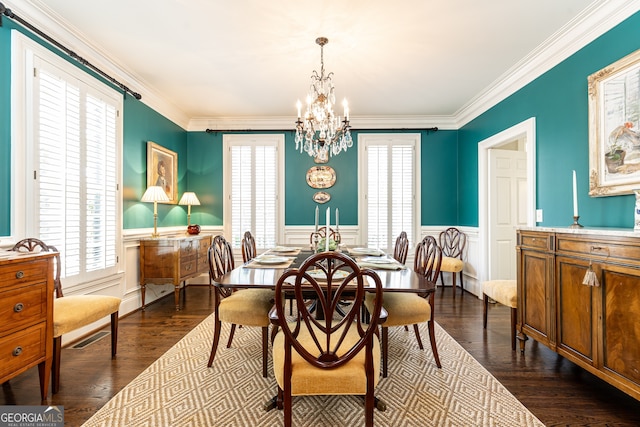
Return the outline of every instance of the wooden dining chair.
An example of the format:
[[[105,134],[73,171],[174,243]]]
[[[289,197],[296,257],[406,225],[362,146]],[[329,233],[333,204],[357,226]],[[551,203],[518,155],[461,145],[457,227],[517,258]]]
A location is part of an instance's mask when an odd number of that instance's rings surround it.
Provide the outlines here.
[[[382,307],[382,284],[377,274],[372,270],[359,268],[353,259],[344,254],[335,252],[325,252],[310,256],[298,269],[287,270],[279,279],[276,286],[276,304],[270,315],[272,323],[281,327],[273,343],[273,364],[277,385],[276,407],[284,410],[284,426],[292,426],[292,396],[325,395],[365,395],[365,426],[373,426],[375,400],[374,391],[379,379],[380,369],[380,346],[376,332],[378,325],[384,321],[386,316]],[[295,296],[299,309],[294,319],[286,318],[284,302],[277,296],[292,292]],[[371,292],[376,302],[371,306],[369,323],[361,322],[365,289],[372,284],[376,287]],[[318,320],[305,306],[304,301],[309,293],[313,294],[324,313],[322,320]],[[352,294],[353,302],[342,315],[335,312],[344,293]]]
[[[448,272],[452,273],[453,298],[455,299],[457,286],[456,279],[458,273],[460,277],[460,285],[462,292],[464,296],[463,270],[464,266],[463,255],[467,238],[466,234],[457,228],[451,226],[439,234],[439,245],[443,254],[443,259],[440,274],[440,279],[444,289],[444,281],[443,272]]]
[[[397,238],[395,244],[393,258],[399,262],[399,263],[404,264],[406,260],[408,253],[409,243],[407,233],[404,231],[402,231]]]
[[[53,341],[52,378],[52,393],[58,393],[60,386],[60,368],[62,335],[89,325],[107,316],[111,316],[111,357],[116,357],[117,347],[118,317],[121,298],[105,295],[82,295],[64,296],[62,291],[61,274],[61,261],[59,252],[55,247],[35,238],[27,238],[16,243],[11,250],[22,252],[55,252],[54,285],[55,298],[53,305]]]
[[[228,341],[227,348],[231,347],[236,325],[262,327],[262,341],[263,377],[267,377],[268,343],[269,312],[273,306],[274,291],[269,289],[242,289],[234,291],[230,289],[216,286],[215,299],[215,317],[214,336],[210,356],[207,366],[211,367],[215,357],[220,336],[221,322],[231,323],[231,328]],[[235,268],[232,248],[226,239],[221,235],[215,236],[208,252],[210,276],[216,280]]]
[[[243,236],[241,243],[242,254],[244,264],[248,261],[253,259],[257,254],[255,239],[250,231],[246,231]]]
[[[382,326],[382,343],[383,377],[387,377],[388,355],[388,328],[394,326],[406,326],[413,325],[414,332],[420,349],[424,349],[420,336],[418,323],[428,322],[428,327],[432,351],[437,367],[441,368],[435,337],[434,312],[434,291],[424,294],[400,292],[385,292],[383,306],[388,314],[387,320]],[[414,263],[414,271],[422,275],[425,281],[435,284],[437,280],[442,260],[442,252],[433,236],[426,236],[416,247]],[[375,296],[367,294],[365,304],[368,310],[372,308],[375,302]]]

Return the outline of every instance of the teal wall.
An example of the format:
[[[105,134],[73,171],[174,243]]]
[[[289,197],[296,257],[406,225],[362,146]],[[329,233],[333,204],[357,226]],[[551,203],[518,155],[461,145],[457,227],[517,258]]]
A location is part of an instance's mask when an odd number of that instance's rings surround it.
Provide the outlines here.
[[[124,102],[123,129],[123,229],[153,227],[153,204],[139,202],[147,186],[147,142],[151,141],[177,153],[178,163],[178,199],[187,191],[188,173],[187,132],[183,129],[156,112],[145,104],[131,96],[126,96]],[[186,207],[175,204],[158,204],[158,227],[186,225]]]
[[[422,226],[449,225],[478,226],[477,143],[530,117],[535,117],[537,125],[537,208],[544,209],[544,226],[565,226],[571,222],[571,170],[575,169],[578,176],[580,222],[587,226],[632,227],[634,199],[631,195],[594,198],[588,197],[588,117],[587,76],[640,48],[640,14],[639,12],[563,62],[464,126],[458,131],[405,131],[421,133]],[[123,225],[125,229],[153,227],[152,204],[138,202],[146,186],[146,142],[153,141],[177,153],[179,166],[178,197],[188,190],[196,192],[203,205],[192,207],[192,222],[204,225],[222,225],[223,208],[222,201],[222,133],[188,132],[131,96],[124,97],[123,197]],[[312,225],[314,220],[313,190],[305,183],[306,172],[314,163],[312,158],[296,151],[293,132],[285,131],[285,225]],[[331,198],[327,205],[341,210],[341,225],[357,225],[357,135],[366,131],[353,131],[354,147],[329,161],[328,165],[336,170],[337,182],[330,190]],[[11,168],[10,137],[10,85],[0,85],[0,236],[10,235]],[[4,19],[0,28],[0,81],[10,82],[10,29],[18,27],[9,19]],[[160,204],[158,227],[184,225],[186,221],[186,206]]]
[[[477,143],[531,117],[536,117],[537,155],[537,208],[544,210],[544,222],[538,224],[544,226],[566,226],[572,224],[572,170],[576,170],[577,178],[580,223],[585,226],[600,227],[633,227],[635,199],[632,195],[615,196],[594,198],[588,195],[589,181],[589,138],[587,77],[597,71],[640,48],[640,13],[637,13],[622,23],[460,129],[458,137],[459,141],[459,226],[478,226],[477,163]]]

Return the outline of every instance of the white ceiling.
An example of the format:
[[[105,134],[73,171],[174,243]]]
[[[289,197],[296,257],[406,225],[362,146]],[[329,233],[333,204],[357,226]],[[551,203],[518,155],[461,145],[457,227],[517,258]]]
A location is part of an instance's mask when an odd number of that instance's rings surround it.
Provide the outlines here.
[[[20,5],[26,3],[42,10],[57,23],[62,23],[77,40],[83,40],[121,69],[115,77],[142,95],[144,101],[151,95],[169,105],[183,119],[213,123],[229,118],[279,117],[294,121],[296,100],[305,99],[311,73],[320,68],[320,48],[314,41],[320,35],[330,39],[324,49],[325,71],[334,72],[337,100],[348,99],[355,128],[358,118],[421,117],[455,117],[481,95],[535,55],[540,55],[555,40],[611,3],[625,3],[617,0],[483,0],[341,0],[232,0],[6,0],[5,6],[21,16]],[[81,56],[90,54],[75,46],[69,46]]]

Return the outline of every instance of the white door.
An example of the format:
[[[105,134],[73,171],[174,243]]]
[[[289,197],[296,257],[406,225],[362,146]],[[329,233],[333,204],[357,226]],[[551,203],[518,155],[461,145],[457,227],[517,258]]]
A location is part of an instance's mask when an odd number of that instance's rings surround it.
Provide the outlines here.
[[[489,255],[490,279],[516,279],[516,228],[527,225],[527,160],[525,151],[507,150],[492,148],[489,152],[489,232],[490,246]]]

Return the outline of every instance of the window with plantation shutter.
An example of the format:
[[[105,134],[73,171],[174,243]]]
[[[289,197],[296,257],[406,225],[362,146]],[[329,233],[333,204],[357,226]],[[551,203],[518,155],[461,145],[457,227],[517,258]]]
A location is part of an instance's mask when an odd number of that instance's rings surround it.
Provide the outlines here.
[[[407,233],[411,246],[417,240],[419,231],[419,204],[416,196],[419,192],[420,173],[419,168],[419,134],[360,134],[358,139],[360,178],[360,221],[362,225],[364,242],[370,247],[376,247],[392,252],[397,237],[403,230]]]
[[[281,156],[283,141],[282,135],[223,135],[225,158],[224,164],[230,165],[230,173],[225,175],[225,198],[227,202],[224,219],[226,234],[234,248],[239,248],[245,231],[251,231],[255,239],[257,248],[267,248],[276,245],[283,228],[279,195],[282,182],[281,166],[282,162]]]
[[[60,250],[62,265],[61,273],[67,289],[74,284],[102,278],[117,272],[121,209],[119,192],[121,131],[121,119],[118,113],[122,105],[122,95],[85,73],[49,52],[36,48],[24,51],[25,91],[29,96],[23,112],[26,129],[25,174],[27,179],[25,186],[27,212],[31,213],[25,224],[25,235],[39,238]]]

